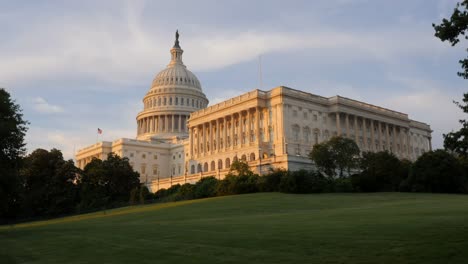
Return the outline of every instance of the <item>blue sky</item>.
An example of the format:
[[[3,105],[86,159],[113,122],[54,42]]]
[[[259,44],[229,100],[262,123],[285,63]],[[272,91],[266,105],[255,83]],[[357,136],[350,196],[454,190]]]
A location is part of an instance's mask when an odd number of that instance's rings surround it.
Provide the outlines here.
[[[467,90],[467,82],[456,75],[459,68],[458,60],[465,55],[466,43],[453,47],[436,39],[431,25],[450,15],[457,0],[392,0],[238,1],[0,1],[0,30],[2,37],[0,44],[0,87],[6,88],[21,106],[25,117],[30,123],[26,139],[28,149],[59,147],[67,158],[72,158],[73,151],[95,142],[97,127],[105,131],[99,140],[112,140],[122,137],[136,137],[136,116],[143,106],[141,101],[156,74],[168,64],[175,30],[179,28],[181,46],[184,50],[184,62],[198,77],[210,102],[214,103],[259,87],[258,74],[258,56],[262,56],[263,90],[282,85],[324,96],[341,95],[406,113],[413,119],[429,123],[433,130],[433,144],[436,149],[443,146],[442,134],[459,128],[458,120],[465,117],[451,101],[460,99]]]

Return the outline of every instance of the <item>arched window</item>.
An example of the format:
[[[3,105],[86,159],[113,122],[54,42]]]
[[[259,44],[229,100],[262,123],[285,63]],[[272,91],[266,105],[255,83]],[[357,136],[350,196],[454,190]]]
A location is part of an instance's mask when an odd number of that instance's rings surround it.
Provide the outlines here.
[[[175,100],[175,105],[178,105],[178,97],[176,97]]]
[[[220,158],[218,161],[218,168],[219,170],[223,169],[222,161]]]
[[[158,106],[161,106],[161,98],[159,96],[158,101]]]
[[[320,133],[318,129],[315,129],[314,132],[314,144],[318,144],[319,142],[319,133]]]
[[[165,106],[167,102],[167,98],[165,96],[163,100],[163,105]]]
[[[299,141],[299,135],[300,129],[298,125],[293,125],[292,128],[293,136],[293,140],[295,141]]]
[[[215,170],[215,161],[213,161],[211,162],[211,166],[210,170],[213,171]]]
[[[203,168],[203,172],[207,172],[208,170],[208,164],[209,163],[205,162]]]
[[[250,155],[250,161],[255,161],[255,155],[256,154],[252,153]]]
[[[247,161],[246,155],[242,155],[241,158],[242,161]]]
[[[184,98],[181,98],[181,105],[184,105]]]
[[[191,165],[191,174],[194,174],[195,172],[195,165]]]
[[[306,143],[310,143],[310,129],[307,125],[306,128],[305,126],[303,130],[304,138],[304,139]]]
[[[198,173],[202,172],[202,165],[200,164],[198,164]]]
[[[172,105],[172,97],[170,97],[169,100],[169,105]]]
[[[234,162],[238,161],[238,157],[236,155],[233,159],[233,163]]]
[[[231,163],[230,165],[230,159],[228,158],[226,158],[225,163],[225,165],[227,169],[230,168]]]
[[[267,159],[268,158],[268,154],[265,152],[264,152],[262,157],[264,158],[262,159]]]

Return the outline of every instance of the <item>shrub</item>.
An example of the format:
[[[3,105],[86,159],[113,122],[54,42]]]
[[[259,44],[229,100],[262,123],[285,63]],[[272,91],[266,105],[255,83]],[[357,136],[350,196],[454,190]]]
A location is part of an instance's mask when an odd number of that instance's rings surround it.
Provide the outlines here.
[[[281,178],[287,174],[288,173],[286,170],[282,169],[276,169],[265,175],[260,177],[259,180],[258,185],[259,191],[264,192],[275,192],[279,191],[279,187],[281,180]]]
[[[411,171],[408,181],[408,185],[411,191],[418,192],[454,193],[460,193],[467,192],[466,185],[467,181],[466,176],[463,170],[463,167],[459,160],[449,153],[443,150],[437,150],[424,153],[413,165]]]
[[[333,188],[333,191],[336,192],[354,192],[354,189],[350,177],[345,177],[347,178],[340,178],[336,179],[331,183]],[[328,191],[327,189],[326,191]]]
[[[310,172],[303,170],[298,171],[290,172],[284,175],[281,179],[280,183],[279,188],[281,192],[290,193],[320,193],[326,191],[328,188],[328,183],[324,176],[317,172]]]
[[[186,183],[180,186],[180,187],[173,197],[173,199],[171,200],[178,201],[183,200],[187,200],[194,199],[195,197],[195,185],[193,185],[189,183]]]
[[[207,178],[203,178],[200,180],[195,184],[194,197],[197,198],[201,198],[212,197],[216,196],[216,189],[218,182],[218,180],[214,177],[205,177]]]

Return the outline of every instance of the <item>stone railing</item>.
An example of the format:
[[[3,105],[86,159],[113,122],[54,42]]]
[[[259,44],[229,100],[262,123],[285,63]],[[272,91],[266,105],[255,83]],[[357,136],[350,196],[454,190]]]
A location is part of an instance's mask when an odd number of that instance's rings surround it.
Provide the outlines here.
[[[366,103],[340,96],[336,96],[329,99],[331,102],[335,102],[338,104],[342,104],[361,108],[366,109],[372,111],[376,111],[380,113],[384,113],[392,115],[402,119],[408,119],[408,115],[404,113],[399,112],[385,108]]]

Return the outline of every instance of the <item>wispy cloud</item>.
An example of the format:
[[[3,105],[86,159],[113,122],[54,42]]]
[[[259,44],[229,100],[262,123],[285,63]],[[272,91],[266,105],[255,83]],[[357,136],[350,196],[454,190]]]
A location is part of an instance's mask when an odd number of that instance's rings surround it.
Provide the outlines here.
[[[47,102],[44,98],[40,97],[37,97],[32,100],[33,104],[33,107],[37,112],[42,113],[51,114],[56,113],[60,113],[64,112],[64,109],[60,106],[51,104]]]

